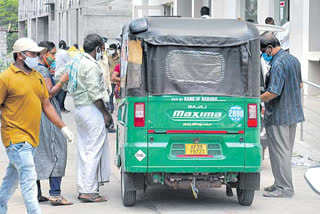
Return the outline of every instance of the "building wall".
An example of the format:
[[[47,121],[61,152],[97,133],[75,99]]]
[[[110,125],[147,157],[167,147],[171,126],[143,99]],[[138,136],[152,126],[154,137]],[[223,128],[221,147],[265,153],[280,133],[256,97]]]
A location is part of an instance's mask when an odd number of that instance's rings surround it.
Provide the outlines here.
[[[186,17],[192,17],[192,0],[177,0],[177,16]]]
[[[132,18],[132,0],[107,0],[103,1],[99,0],[19,0],[19,29],[22,30],[27,28],[27,36],[38,42],[45,40],[53,41],[57,45],[60,40],[65,40],[70,47],[77,42],[82,47],[84,37],[90,33],[97,33],[104,37],[107,37],[110,41],[114,41],[117,38],[119,38],[122,26]],[[20,32],[19,37],[25,36]],[[47,3],[51,3],[48,5],[44,5]]]

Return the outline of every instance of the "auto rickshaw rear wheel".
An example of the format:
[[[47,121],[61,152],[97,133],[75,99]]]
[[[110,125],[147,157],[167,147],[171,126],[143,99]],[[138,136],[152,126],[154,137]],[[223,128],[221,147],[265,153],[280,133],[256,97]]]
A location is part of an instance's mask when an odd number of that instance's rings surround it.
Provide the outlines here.
[[[123,205],[127,207],[128,206],[134,206],[136,202],[136,190],[132,190],[131,184],[132,186],[133,182],[128,174],[129,173],[124,172],[122,168],[121,169],[121,194]]]
[[[237,188],[237,196],[239,204],[243,205],[244,206],[249,206],[252,204],[254,197],[255,190],[254,192],[254,190],[244,189]]]

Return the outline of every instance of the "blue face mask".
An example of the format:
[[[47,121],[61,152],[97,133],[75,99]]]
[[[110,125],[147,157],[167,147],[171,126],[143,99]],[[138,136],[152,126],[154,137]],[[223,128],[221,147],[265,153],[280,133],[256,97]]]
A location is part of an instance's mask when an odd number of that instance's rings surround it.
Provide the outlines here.
[[[272,60],[272,56],[268,56],[267,53],[262,53],[262,56],[265,61],[268,62]]]

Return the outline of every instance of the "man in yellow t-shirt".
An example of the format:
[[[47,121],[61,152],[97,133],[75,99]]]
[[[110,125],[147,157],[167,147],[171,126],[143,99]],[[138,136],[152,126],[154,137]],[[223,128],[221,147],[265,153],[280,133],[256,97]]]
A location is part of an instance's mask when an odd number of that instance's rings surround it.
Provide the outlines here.
[[[34,69],[38,64],[38,54],[44,50],[44,48],[39,47],[35,42],[27,38],[21,38],[15,42],[13,48],[14,58],[15,62],[8,68],[0,74],[0,99],[1,121],[1,131],[2,141],[5,147],[9,161],[9,165],[0,189],[0,213],[6,213],[8,201],[14,193],[20,180],[21,190],[28,213],[37,214],[41,213],[37,198],[37,192],[36,181],[37,177],[34,163],[33,154],[34,148],[38,146],[41,114],[41,110],[45,113],[49,120],[59,127],[68,141],[73,141],[73,136],[71,132],[58,115],[55,109],[51,104],[45,82],[41,74]]]

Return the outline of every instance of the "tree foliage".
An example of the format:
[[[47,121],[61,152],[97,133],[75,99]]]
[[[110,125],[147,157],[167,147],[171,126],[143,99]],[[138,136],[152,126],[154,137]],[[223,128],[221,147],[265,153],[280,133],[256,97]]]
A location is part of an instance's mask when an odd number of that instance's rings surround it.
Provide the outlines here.
[[[17,30],[18,28],[18,0],[0,0],[0,27],[6,29],[8,28],[9,24],[11,24],[11,30]],[[11,52],[13,44],[18,37],[17,33],[9,33],[7,37],[7,42],[8,52]]]

